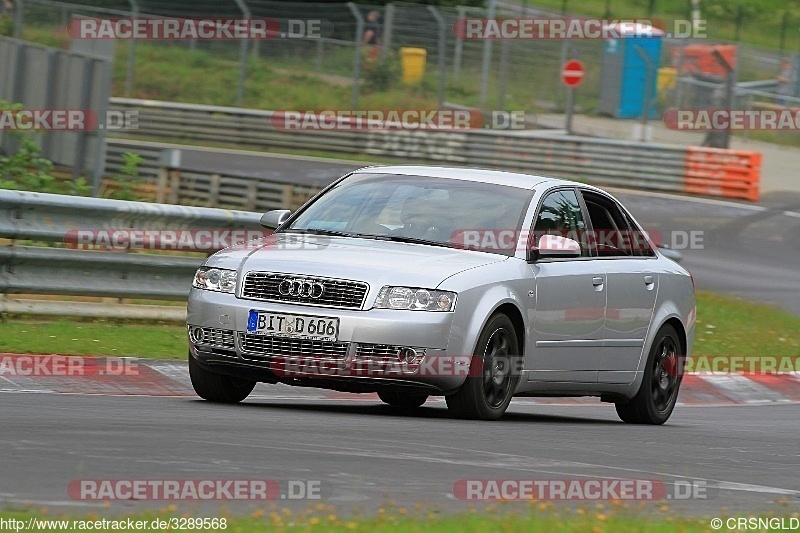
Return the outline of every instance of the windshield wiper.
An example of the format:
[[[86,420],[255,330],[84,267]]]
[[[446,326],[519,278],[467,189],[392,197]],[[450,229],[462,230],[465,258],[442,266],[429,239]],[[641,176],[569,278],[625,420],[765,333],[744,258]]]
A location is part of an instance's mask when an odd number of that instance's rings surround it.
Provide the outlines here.
[[[357,234],[333,230],[314,228],[300,228],[302,229],[287,228],[279,233],[295,233],[306,234],[319,235],[336,236],[355,237],[360,236]]]
[[[452,248],[451,243],[423,239],[398,235],[376,235],[370,236],[378,240],[383,240],[397,242],[401,242],[417,244],[423,244],[443,247]]]
[[[370,239],[384,241],[403,242],[407,243],[431,245],[442,247],[453,248],[453,246],[449,243],[396,235],[388,235],[366,234],[346,232],[325,229],[311,228],[302,228],[300,229],[288,228],[280,232],[333,236],[338,236]]]

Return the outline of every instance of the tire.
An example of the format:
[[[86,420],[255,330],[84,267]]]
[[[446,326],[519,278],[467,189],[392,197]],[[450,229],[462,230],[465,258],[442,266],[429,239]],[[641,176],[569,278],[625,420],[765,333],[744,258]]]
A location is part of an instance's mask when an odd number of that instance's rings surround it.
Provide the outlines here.
[[[504,414],[509,405],[520,376],[515,367],[520,352],[514,326],[506,315],[498,314],[492,316],[479,337],[474,355],[470,367],[469,374],[461,388],[455,393],[446,397],[448,408],[456,417],[470,419],[497,420]]]
[[[674,409],[683,375],[684,362],[685,354],[681,354],[681,344],[677,333],[672,326],[666,325],[660,329],[655,338],[648,357],[641,384],[636,396],[628,401],[615,404],[616,410],[621,420],[627,423],[660,425],[665,423],[671,415]]]
[[[413,394],[391,391],[379,391],[378,394],[379,398],[385,403],[393,407],[406,408],[416,408],[422,406],[429,396],[425,394]]]
[[[220,403],[238,403],[245,399],[254,389],[256,382],[211,372],[203,368],[190,353],[189,358],[189,372],[194,391],[202,398],[208,401]]]

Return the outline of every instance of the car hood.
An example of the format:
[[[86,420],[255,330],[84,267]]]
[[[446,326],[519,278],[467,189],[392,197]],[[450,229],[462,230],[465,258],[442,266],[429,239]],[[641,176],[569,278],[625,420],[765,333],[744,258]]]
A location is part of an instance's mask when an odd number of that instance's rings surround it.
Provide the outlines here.
[[[365,281],[375,289],[387,284],[431,288],[435,288],[447,278],[462,271],[489,264],[504,261],[507,257],[497,254],[417,244],[347,237],[289,234],[279,233],[263,239],[234,246],[221,251],[209,258],[205,265],[214,267],[236,269],[241,272],[262,271],[297,274]]]

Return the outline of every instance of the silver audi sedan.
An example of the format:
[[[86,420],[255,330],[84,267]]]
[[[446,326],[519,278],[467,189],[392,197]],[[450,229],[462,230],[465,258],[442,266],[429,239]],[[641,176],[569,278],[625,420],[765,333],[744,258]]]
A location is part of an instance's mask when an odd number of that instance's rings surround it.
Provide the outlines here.
[[[262,225],[275,231],[262,239],[227,248],[211,256],[195,275],[188,303],[189,370],[195,391],[206,401],[239,402],[249,395],[257,382],[316,387],[351,392],[376,392],[383,402],[400,409],[417,409],[430,396],[444,396],[449,410],[457,417],[494,420],[502,416],[515,396],[593,396],[614,404],[621,420],[631,423],[663,424],[676,405],[685,360],[692,348],[696,312],[693,279],[685,269],[661,254],[632,216],[614,197],[596,187],[559,179],[497,171],[421,166],[368,167],[346,175],[316,195],[296,212],[270,211],[262,216]]]

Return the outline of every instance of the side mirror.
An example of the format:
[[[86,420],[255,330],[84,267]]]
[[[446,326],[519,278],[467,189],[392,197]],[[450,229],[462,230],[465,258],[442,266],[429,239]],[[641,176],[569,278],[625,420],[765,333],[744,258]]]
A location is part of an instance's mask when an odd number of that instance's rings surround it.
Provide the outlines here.
[[[272,210],[263,214],[260,220],[260,223],[263,227],[274,230],[289,218],[291,211],[289,210]]]
[[[682,260],[683,257],[681,253],[675,250],[669,248],[664,245],[659,247],[658,250],[662,255],[678,263]]]
[[[543,235],[539,240],[537,247],[528,250],[527,255],[527,260],[531,262],[541,258],[576,258],[581,256],[580,244],[576,241],[572,239],[555,235]]]

